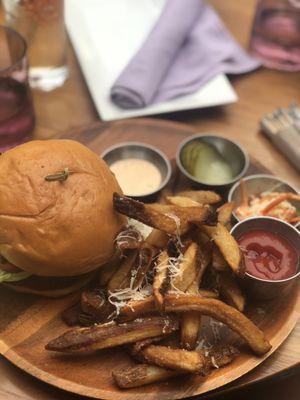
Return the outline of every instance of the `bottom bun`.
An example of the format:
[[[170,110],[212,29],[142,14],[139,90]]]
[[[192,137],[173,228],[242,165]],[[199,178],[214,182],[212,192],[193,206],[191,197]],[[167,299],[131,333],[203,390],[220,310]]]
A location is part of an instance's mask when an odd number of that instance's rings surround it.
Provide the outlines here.
[[[27,278],[21,281],[15,282],[3,282],[2,285],[17,292],[38,295],[50,298],[56,298],[64,296],[74,292],[82,288],[90,282],[95,276],[97,272],[94,271],[83,275],[72,277],[42,277],[34,275]]]

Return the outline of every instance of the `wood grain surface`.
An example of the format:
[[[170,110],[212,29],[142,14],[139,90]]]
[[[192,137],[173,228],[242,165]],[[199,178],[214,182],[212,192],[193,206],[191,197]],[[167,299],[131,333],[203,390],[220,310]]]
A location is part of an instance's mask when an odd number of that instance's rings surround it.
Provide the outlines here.
[[[57,300],[40,300],[33,296],[27,296],[10,292],[2,288],[0,294],[0,353],[20,368],[40,379],[57,387],[79,394],[104,399],[123,399],[125,394],[127,399],[171,399],[184,398],[217,389],[239,378],[253,369],[279,347],[289,334],[296,324],[300,313],[300,296],[296,285],[289,296],[270,303],[260,304],[250,308],[251,315],[259,324],[272,344],[272,351],[263,358],[255,357],[241,347],[241,353],[233,364],[210,375],[204,379],[198,376],[178,380],[129,390],[124,393],[114,385],[111,376],[112,369],[130,366],[132,362],[125,351],[121,349],[107,350],[87,355],[54,355],[45,351],[44,346],[49,340],[67,329],[60,317],[61,312],[76,301],[76,295]],[[60,137],[78,140],[99,154],[106,148],[121,141],[137,140],[157,146],[167,154],[169,158],[173,158],[180,143],[185,137],[192,134],[194,130],[183,124],[150,119],[138,119],[105,124],[99,123],[85,128],[83,133],[79,128],[66,133]],[[271,374],[296,366],[297,362],[293,358],[291,362],[274,365]],[[259,381],[262,377],[258,374],[252,381]],[[265,311],[262,315],[257,307]]]

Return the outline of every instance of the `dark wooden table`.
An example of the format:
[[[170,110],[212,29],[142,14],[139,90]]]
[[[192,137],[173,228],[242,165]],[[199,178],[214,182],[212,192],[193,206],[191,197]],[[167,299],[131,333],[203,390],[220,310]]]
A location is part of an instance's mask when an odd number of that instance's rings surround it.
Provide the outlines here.
[[[159,116],[163,118],[188,123],[202,132],[215,132],[237,140],[269,170],[299,186],[300,181],[299,175],[289,162],[280,155],[259,131],[258,122],[262,115],[281,106],[286,106],[292,101],[300,102],[300,74],[280,72],[262,69],[245,76],[235,77],[232,82],[240,100],[236,104],[210,109],[189,111]],[[63,87],[50,93],[34,92],[34,99],[37,118],[37,124],[34,134],[35,138],[51,138],[66,130],[98,121],[98,116],[90,96],[71,45],[68,43],[68,62],[71,74],[69,79]],[[25,374],[0,357],[0,399],[14,400],[19,399],[50,400],[74,400],[80,397],[53,388]],[[261,400],[267,398],[274,400],[284,399],[295,400],[300,398],[300,368],[293,370],[291,375],[277,376],[271,381],[265,381],[257,385],[243,388],[237,392],[224,394],[215,397],[223,400],[252,399]],[[247,47],[255,3],[255,0],[240,1],[230,0],[225,1],[211,0],[216,9],[233,35],[242,46]],[[300,346],[300,331],[293,339],[293,346]],[[279,351],[285,352],[283,347]]]

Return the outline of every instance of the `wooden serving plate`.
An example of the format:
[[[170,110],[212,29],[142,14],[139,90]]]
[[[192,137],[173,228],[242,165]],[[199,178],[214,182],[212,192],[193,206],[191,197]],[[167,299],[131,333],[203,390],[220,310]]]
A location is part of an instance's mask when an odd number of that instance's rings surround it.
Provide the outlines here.
[[[46,352],[43,347],[48,341],[62,333],[66,328],[60,317],[62,311],[77,301],[80,295],[74,294],[62,299],[55,300],[39,299],[38,297],[18,294],[2,288],[0,292],[0,353],[20,368],[43,381],[71,392],[101,399],[178,399],[207,393],[233,381],[252,371],[239,381],[239,386],[252,382],[299,364],[299,346],[288,347],[281,357],[271,356],[287,337],[296,325],[300,312],[300,298],[298,289],[296,285],[289,296],[267,304],[252,307],[253,316],[272,344],[272,351],[262,358],[256,357],[242,346],[241,353],[233,364],[214,372],[204,379],[198,376],[182,378],[162,383],[124,391],[117,389],[111,377],[111,370],[132,365],[132,361],[122,348],[100,351],[92,354],[74,355],[62,355]],[[99,154],[109,146],[122,141],[132,140],[149,143],[160,148],[172,159],[180,142],[188,135],[197,132],[185,125],[157,120],[141,119],[113,123],[95,124],[87,128],[66,133],[63,137],[75,139],[85,144]],[[264,368],[252,370],[270,356],[269,367]],[[266,172],[256,163],[252,163],[252,172]],[[179,181],[176,174],[172,184],[177,186]]]

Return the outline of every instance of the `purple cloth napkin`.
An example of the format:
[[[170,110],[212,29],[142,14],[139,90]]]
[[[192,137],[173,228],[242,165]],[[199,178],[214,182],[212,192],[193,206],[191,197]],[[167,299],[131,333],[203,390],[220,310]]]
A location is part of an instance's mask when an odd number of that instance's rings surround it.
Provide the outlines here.
[[[197,90],[212,78],[221,73],[232,74],[246,73],[259,67],[260,63],[245,52],[232,37],[214,10],[202,0],[168,0],[157,22],[140,49],[131,60],[115,82],[111,90],[112,101],[121,108],[129,109],[140,108],[193,92]]]

